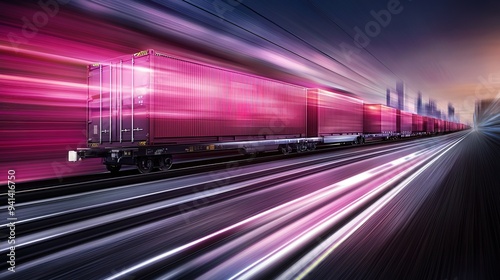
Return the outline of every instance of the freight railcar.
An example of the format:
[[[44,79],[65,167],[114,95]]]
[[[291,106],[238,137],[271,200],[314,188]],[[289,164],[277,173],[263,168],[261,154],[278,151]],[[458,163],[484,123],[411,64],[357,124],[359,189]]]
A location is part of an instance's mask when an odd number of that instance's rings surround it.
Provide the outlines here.
[[[435,119],[435,130],[434,128],[435,133],[439,134],[440,133],[444,133],[443,126],[444,123],[443,120],[437,119]]]
[[[423,120],[424,121],[423,126],[424,126],[423,129],[426,134],[430,135],[435,133],[435,119],[431,117],[424,117]]]
[[[414,134],[419,135],[424,134],[424,117],[420,115],[416,114],[412,114],[412,130]]]
[[[364,136],[366,140],[386,139],[385,140],[396,138],[398,136],[397,131],[397,110],[394,108],[379,104],[364,104]]]
[[[323,143],[364,143],[363,130],[363,100],[345,95],[340,93],[336,93],[318,89],[308,89],[307,126],[307,137],[321,137]]]
[[[397,110],[397,120],[396,118],[397,124],[397,132],[399,135],[399,137],[410,137],[412,134],[412,113],[400,110]]]

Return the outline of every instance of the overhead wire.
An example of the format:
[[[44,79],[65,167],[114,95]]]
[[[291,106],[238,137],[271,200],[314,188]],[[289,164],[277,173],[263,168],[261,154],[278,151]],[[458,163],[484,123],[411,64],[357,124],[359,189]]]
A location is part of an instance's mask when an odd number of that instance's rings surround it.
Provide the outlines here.
[[[286,51],[295,55],[332,73],[343,78],[351,81],[355,83],[374,90],[379,90],[371,86],[364,84],[359,81],[338,73],[332,70],[327,67],[316,62],[302,55],[279,44],[257,33],[235,23],[209,10],[191,2],[187,0],[182,1],[186,3],[216,17],[259,38]],[[336,62],[340,64],[367,81],[376,84],[376,83],[365,77],[344,64],[343,64],[336,59],[325,53],[317,48],[296,35],[290,32],[246,5],[239,3],[253,12],[272,23],[281,29],[303,42],[304,42],[318,51],[334,60]]]

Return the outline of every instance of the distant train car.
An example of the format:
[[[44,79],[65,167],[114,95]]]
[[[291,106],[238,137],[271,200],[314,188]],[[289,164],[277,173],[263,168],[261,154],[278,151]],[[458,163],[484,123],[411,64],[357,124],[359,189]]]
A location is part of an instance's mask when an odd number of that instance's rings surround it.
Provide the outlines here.
[[[397,124],[397,133],[398,133],[400,137],[410,137],[412,134],[412,113],[400,110],[397,110],[397,120],[396,118]]]
[[[413,133],[419,135],[424,133],[424,117],[420,115],[416,114],[412,114],[412,129]]]
[[[431,117],[423,117],[423,131],[427,134],[434,134],[435,132],[435,119]]]
[[[364,104],[364,130],[365,138],[370,140],[375,139],[389,139],[397,137],[397,109],[389,107],[379,104]]]
[[[346,142],[363,143],[363,101],[359,99],[341,94],[318,89],[308,89],[307,137],[323,137],[323,143],[339,143]]]
[[[435,126],[434,130],[436,134],[442,133],[444,132],[443,129],[443,121],[439,119],[435,119],[434,123],[435,125]]]

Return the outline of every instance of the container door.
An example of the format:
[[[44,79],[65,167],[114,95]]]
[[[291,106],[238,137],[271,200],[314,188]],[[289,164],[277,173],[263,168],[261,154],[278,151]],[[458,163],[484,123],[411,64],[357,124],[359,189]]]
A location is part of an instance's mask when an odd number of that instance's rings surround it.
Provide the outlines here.
[[[151,73],[150,68],[150,56],[146,55],[141,57],[134,57],[130,60],[121,62],[119,79],[123,80],[119,83],[122,88],[118,90],[120,103],[118,105],[118,120],[119,141],[124,144],[129,143],[143,142],[147,140],[147,134],[149,130],[149,120],[148,111]]]
[[[94,65],[89,68],[89,115],[88,130],[89,140],[91,143],[104,145],[116,143],[136,145],[136,143],[146,141],[149,128],[149,121],[148,112],[150,84],[150,78],[149,55],[139,57],[133,57],[128,60],[121,60],[117,62],[106,64]]]
[[[110,65],[101,65],[90,66],[89,73],[89,97],[88,102],[89,114],[88,129],[89,141],[95,144],[112,143],[114,139],[112,134],[116,133],[113,126],[113,98],[111,88]]]

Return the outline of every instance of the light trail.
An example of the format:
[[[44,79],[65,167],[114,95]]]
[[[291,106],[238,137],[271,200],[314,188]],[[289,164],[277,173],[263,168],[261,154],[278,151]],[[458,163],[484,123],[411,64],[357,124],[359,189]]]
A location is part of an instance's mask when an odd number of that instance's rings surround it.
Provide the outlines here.
[[[232,225],[201,238],[200,238],[141,262],[118,273],[108,277],[107,280],[117,279],[123,276],[145,268],[158,262],[166,259],[188,249],[222,235],[244,227],[261,219],[276,215],[282,216],[278,213],[283,210],[285,214],[289,213],[298,209],[319,203],[319,200],[327,200],[336,195],[360,183],[379,176],[388,170],[405,162],[409,162],[417,158],[430,152],[419,151],[419,152],[404,156],[384,165],[385,168],[376,167],[369,170],[326,187],[311,193],[275,207]],[[433,147],[427,149],[432,151]]]
[[[346,240],[368,221],[371,217],[377,213],[398,194],[411,182],[443,156],[467,137],[470,134],[467,134],[435,153],[436,155],[433,159],[418,170],[368,208],[331,236],[321,244],[312,250],[305,256],[298,261],[277,278],[280,279],[302,279],[306,276],[323,261],[337,248]],[[410,169],[402,174],[392,178],[386,183],[389,185],[402,178],[410,174],[414,171]]]

